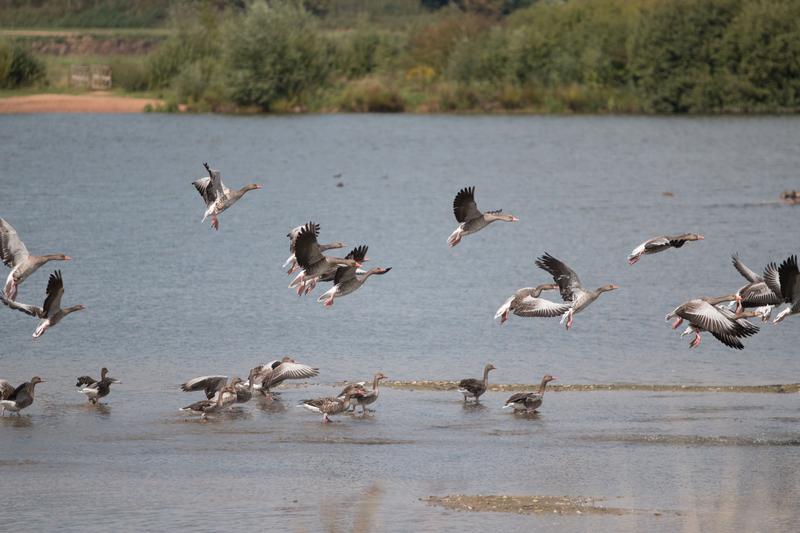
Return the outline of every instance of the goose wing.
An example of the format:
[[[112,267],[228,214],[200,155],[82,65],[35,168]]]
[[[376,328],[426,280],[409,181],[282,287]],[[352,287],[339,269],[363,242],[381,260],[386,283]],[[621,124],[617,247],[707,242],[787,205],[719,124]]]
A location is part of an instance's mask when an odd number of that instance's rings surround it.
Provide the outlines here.
[[[333,279],[334,285],[355,279],[357,272],[357,267],[342,266],[337,268]],[[346,259],[353,259],[362,262],[365,260],[368,247],[369,246],[363,245],[355,248],[349,253],[347,254]]]
[[[781,298],[763,281],[759,281],[750,283],[738,292],[742,298],[744,304],[745,303],[750,307],[759,307],[767,305],[777,305],[782,302]]]
[[[84,376],[81,376],[77,378],[77,380],[76,387],[85,386],[89,386],[94,384],[98,381],[87,375]]]
[[[15,229],[4,219],[0,218],[0,258],[5,265],[12,268],[29,257],[29,253],[26,247],[19,237]]]
[[[764,276],[763,274],[764,281],[767,285],[778,297],[783,298],[783,295],[778,266],[773,262],[765,266]]]
[[[61,299],[64,293],[63,280],[59,269],[50,275],[46,291],[46,298],[42,308],[46,317],[51,317],[61,309]]]
[[[6,299],[5,296],[0,293],[0,302],[1,302],[10,308],[23,312],[31,316],[39,318],[46,318],[45,312],[42,308],[28,304],[21,303],[11,300]]]
[[[265,384],[268,388],[278,384],[287,379],[305,379],[318,376],[318,368],[314,368],[307,365],[294,362],[283,362],[276,367],[268,378],[269,382]]]
[[[453,206],[455,217],[459,223],[475,219],[483,215],[478,209],[474,198],[475,187],[465,187],[458,192],[453,202]]]
[[[746,336],[753,333],[747,333],[748,328],[743,327],[738,321],[732,320],[731,316],[725,314],[723,310],[703,300],[690,300],[680,308],[677,314],[690,322],[699,326],[703,329],[716,334],[738,337]]]
[[[301,231],[305,226],[301,225],[292,229],[287,235],[290,240],[290,252],[294,254],[295,248],[295,240]],[[316,234],[318,235],[320,230],[319,224],[314,224]]]
[[[739,258],[738,254],[734,254],[732,257],[732,261],[733,265],[740,274],[751,283],[756,282],[762,281],[761,277],[745,265]]]
[[[195,187],[205,202],[206,206],[210,206],[219,199],[224,197],[227,193],[227,189],[222,182],[220,171],[210,169],[207,164],[203,164],[209,173],[209,177],[200,178],[192,182]]]
[[[459,388],[467,391],[473,394],[480,392],[483,388],[483,381],[473,378],[469,378],[463,379],[459,382]]]
[[[0,400],[5,400],[10,399],[11,395],[15,393],[15,388],[6,380],[0,378]]]
[[[180,389],[186,392],[203,391],[208,399],[212,399],[216,395],[217,391],[223,388],[227,384],[228,376],[215,375],[217,376],[203,376],[192,379],[182,384]]]
[[[514,307],[514,315],[526,317],[554,317],[562,315],[569,310],[570,304],[552,302],[546,299],[527,296],[521,300],[521,302]]]
[[[572,302],[578,298],[580,294],[585,292],[578,276],[571,268],[561,261],[546,252],[543,256],[537,259],[535,264],[552,275],[555,282],[558,284],[561,295],[565,302]]]
[[[511,404],[523,402],[524,403],[529,396],[535,395],[536,393],[524,392],[514,394],[506,400],[506,405]]]
[[[798,270],[797,257],[794,255],[786,259],[780,266],[778,271],[782,296],[785,302],[795,304],[800,298],[800,271]]]
[[[317,237],[319,232],[319,225],[309,221],[300,231],[294,241],[296,258],[299,265],[304,268],[308,267],[325,259],[321,252],[317,241]]]

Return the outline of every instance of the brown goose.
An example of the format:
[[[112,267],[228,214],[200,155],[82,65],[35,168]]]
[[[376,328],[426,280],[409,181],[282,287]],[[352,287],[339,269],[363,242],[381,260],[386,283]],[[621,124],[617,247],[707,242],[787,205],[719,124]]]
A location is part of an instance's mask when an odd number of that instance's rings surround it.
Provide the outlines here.
[[[202,419],[206,419],[208,414],[216,413],[236,402],[237,396],[234,383],[232,381],[232,385],[223,387],[218,391],[213,399],[202,400],[180,409],[182,411],[202,415]],[[239,378],[234,378],[235,382]]]
[[[240,199],[249,191],[263,188],[258,184],[249,184],[234,192],[222,183],[220,171],[209,168],[208,163],[202,164],[210,176],[202,178],[196,180],[192,183],[200,194],[206,205],[206,209],[202,221],[204,221],[210,215],[212,219],[212,226],[215,230],[219,230],[219,224],[218,215],[230,207]]]
[[[512,395],[506,402],[503,408],[513,408],[515,412],[520,411],[524,411],[530,414],[537,412],[537,409],[543,404],[543,398],[547,384],[557,379],[549,374],[543,377],[538,392],[525,392]]]
[[[497,368],[492,364],[490,363],[485,366],[482,380],[471,378],[463,379],[459,382],[458,389],[464,396],[464,401],[466,404],[468,396],[472,396],[477,404],[479,397],[488,389],[488,375],[490,371]]]
[[[256,367],[251,370],[253,389],[259,391],[265,395],[270,394],[270,389],[279,385],[285,380],[294,379],[307,379],[318,375],[319,369],[304,364],[298,363],[290,357],[286,356],[279,360],[275,360],[264,365]],[[245,384],[249,386],[250,382]]]
[[[771,265],[773,267],[771,271],[765,273],[765,280],[775,292],[780,294],[783,302],[791,305],[779,313],[773,321],[773,323],[779,323],[787,317],[796,314],[800,314],[800,273],[798,269],[797,257],[793,255],[788,258],[776,269]]]
[[[342,413],[347,410],[350,404],[351,398],[360,396],[366,393],[364,387],[356,387],[346,392],[341,398],[327,397],[323,398],[302,400],[298,406],[303,407],[314,412],[323,414],[323,422],[330,422],[330,416]]]
[[[362,395],[351,397],[350,406],[354,410],[356,405],[360,405],[362,408],[362,414],[365,414],[368,410],[366,406],[372,404],[378,399],[379,391],[379,381],[385,379],[389,379],[384,374],[379,372],[374,375],[372,390],[364,392]],[[353,393],[360,389],[365,389],[366,383],[364,382],[358,382],[347,385],[337,397],[338,398],[343,398],[349,393]]]
[[[63,254],[52,254],[40,256],[31,255],[13,227],[5,220],[0,217],[0,258],[5,265],[12,268],[6,280],[3,292],[6,298],[12,301],[16,299],[18,287],[21,283],[47,262],[55,260],[67,261],[71,258]]]
[[[16,413],[19,417],[19,411],[31,405],[34,400],[34,395],[35,385],[46,382],[39,377],[35,375],[30,382],[25,382],[15,388],[6,380],[0,380],[0,409],[3,416],[6,410]]]
[[[696,335],[690,344],[691,348],[699,345],[701,341],[700,331],[707,331],[725,345],[736,349],[743,349],[744,347],[738,339],[750,336],[758,332],[759,328],[741,318],[737,318],[735,314],[723,307],[719,307],[718,304],[735,300],[736,294],[732,294],[713,298],[707,297],[692,299],[679,306],[664,318],[668,321],[675,317],[679,317],[672,326],[676,330],[685,319],[694,327],[690,330]]]
[[[359,271],[356,267],[346,266],[341,266],[336,269],[333,280],[334,286],[319,297],[317,301],[324,304],[324,306],[329,307],[333,305],[335,297],[341,297],[350,294],[362,286],[371,275],[382,275],[391,270],[391,267],[385,268],[374,268],[364,272]],[[351,251],[346,257],[361,262],[366,261],[367,246],[359,246]]]
[[[557,289],[558,284],[542,284],[532,288],[530,287],[518,289],[512,297],[508,298],[504,304],[498,309],[495,315],[495,320],[499,318],[501,324],[507,321],[510,313],[523,317],[552,317],[561,316],[569,310],[570,304],[559,304],[539,297],[542,291],[546,290]]]
[[[460,224],[456,230],[448,237],[448,245],[451,247],[457,245],[464,236],[474,233],[484,228],[494,221],[500,221],[515,222],[520,220],[516,217],[509,214],[503,214],[501,210],[491,211],[484,213],[478,210],[474,197],[475,187],[467,187],[460,190],[455,197],[453,204],[453,208],[456,219]]]
[[[288,287],[291,288],[297,287],[298,295],[312,291],[319,277],[335,272],[337,267],[342,266],[360,267],[362,263],[354,259],[341,258],[323,255],[317,242],[317,237],[320,225],[309,222],[300,231],[295,239],[295,254],[298,264],[303,268]]]
[[[89,376],[82,376],[77,378],[76,387],[83,387],[78,391],[87,396],[88,401],[92,404],[97,404],[98,400],[106,396],[110,393],[110,387],[111,383],[118,384],[122,383],[118,380],[107,376],[108,368],[102,367],[100,375],[100,380],[96,380]]]
[[[284,263],[283,268],[290,267],[286,274],[291,274],[299,268],[295,255],[295,239],[304,226],[298,226],[291,230],[287,235],[290,240],[290,250],[291,254]],[[337,241],[336,242],[325,244],[320,244],[319,248],[322,252],[333,249],[343,248],[347,244]],[[319,229],[319,225],[315,224],[318,235]]]
[[[670,248],[681,248],[686,242],[691,241],[703,240],[704,236],[694,233],[686,233],[676,236],[660,236],[647,240],[632,250],[627,262],[631,265],[636,264],[642,255],[646,255],[658,253],[666,250]]]
[[[570,307],[562,316],[561,323],[566,322],[566,329],[570,329],[573,322],[573,315],[580,312],[599,297],[603,293],[620,288],[613,284],[605,285],[591,292],[583,287],[576,273],[564,263],[546,252],[545,255],[536,260],[536,265],[551,274],[558,285],[563,300],[570,303]]]
[[[741,313],[744,308],[756,308],[756,311],[764,323],[768,320],[772,311],[773,307],[782,303],[781,294],[776,294],[769,286],[762,277],[758,275],[744,264],[735,253],[732,257],[732,263],[737,270],[749,283],[738,290],[736,294],[737,313]],[[777,267],[773,264],[766,269],[774,268],[777,271]]]
[[[60,306],[62,297],[64,292],[63,283],[60,271],[56,271],[50,275],[46,291],[46,298],[42,308],[31,305],[19,303],[12,300],[8,300],[0,294],[0,301],[10,308],[21,311],[29,315],[42,319],[32,336],[37,338],[44,334],[49,328],[56,325],[66,316],[74,312],[86,309],[84,305],[77,305],[62,309]]]

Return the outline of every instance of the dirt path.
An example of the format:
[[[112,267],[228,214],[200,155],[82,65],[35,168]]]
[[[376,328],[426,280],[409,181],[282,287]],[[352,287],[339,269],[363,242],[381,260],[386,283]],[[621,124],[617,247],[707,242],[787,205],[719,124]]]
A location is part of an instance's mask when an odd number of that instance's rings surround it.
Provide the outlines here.
[[[160,99],[132,98],[102,93],[84,95],[44,94],[6,97],[0,99],[0,114],[21,113],[137,113],[142,112],[147,104],[154,107],[163,103]]]

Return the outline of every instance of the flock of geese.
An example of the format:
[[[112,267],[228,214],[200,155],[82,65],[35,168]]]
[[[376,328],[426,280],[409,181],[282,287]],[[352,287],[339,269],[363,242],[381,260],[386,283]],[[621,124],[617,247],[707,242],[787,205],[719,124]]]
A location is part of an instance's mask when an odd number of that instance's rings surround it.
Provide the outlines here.
[[[689,324],[680,336],[694,334],[689,347],[701,345],[701,332],[707,332],[730,348],[744,349],[740,339],[756,334],[760,329],[746,319],[759,316],[766,323],[776,305],[789,304],[772,322],[777,323],[794,314],[800,314],[800,276],[796,256],[792,255],[779,264],[770,262],[760,277],[734,254],[733,265],[748,283],[735,292],[721,296],[696,298],[683,303],[666,316],[667,322],[674,318],[673,330],[685,321]],[[323,254],[345,246],[342,242],[318,243],[320,224],[309,222],[288,232],[291,254],[284,264],[289,275],[298,272],[288,287],[301,295],[312,293],[318,283],[333,282],[331,287],[316,300],[328,308],[335,300],[359,289],[370,276],[388,273],[392,268],[361,269],[367,260],[367,245],[355,247],[344,258]],[[511,314],[521,317],[551,318],[560,317],[567,330],[573,326],[574,315],[584,310],[602,294],[620,288],[611,283],[592,290],[584,288],[575,270],[547,252],[534,263],[552,277],[553,282],[519,289],[497,310],[494,318],[505,324]],[[36,339],[72,313],[85,309],[83,305],[61,306],[64,288],[61,270],[50,273],[42,307],[17,302],[19,285],[50,261],[67,261],[71,258],[63,254],[32,255],[11,225],[0,217],[0,257],[5,265],[11,268],[0,296],[3,305],[41,320],[32,335]],[[183,408],[185,412],[200,414],[203,418],[259,396],[272,399],[277,393],[270,390],[287,380],[318,376],[319,369],[285,358],[251,368],[247,380],[218,375],[197,377],[182,384],[181,389],[188,392],[202,391],[206,398]],[[326,423],[331,416],[361,408],[364,416],[379,396],[379,382],[387,377],[380,372],[374,375],[371,390],[364,381],[347,385],[337,396],[303,400],[299,405],[322,415]],[[475,187],[460,189],[453,202],[453,211],[459,225],[446,242],[454,247],[466,236],[481,230],[496,221],[517,222],[518,218],[501,210],[480,212],[474,199]],[[192,182],[206,204],[202,221],[210,217],[212,228],[219,230],[219,215],[242,199],[247,192],[262,188],[256,183],[232,191],[222,183],[220,172],[203,163],[208,175]],[[7,380],[0,380],[0,411],[17,413],[33,403],[35,386],[45,381],[37,376],[15,388]],[[694,233],[654,237],[634,248],[627,259],[633,266],[641,257],[684,246],[687,242],[703,240],[704,236]],[[103,368],[97,380],[88,376],[79,377],[76,385],[92,405],[109,394],[111,384],[120,383]],[[557,378],[548,374],[543,377],[538,391],[513,394],[503,407],[533,414],[542,404],[546,385]],[[465,402],[471,397],[476,403],[488,387],[488,374],[495,366],[486,364],[482,379],[464,379],[458,383]],[[558,289],[562,302],[541,298],[543,292]]]

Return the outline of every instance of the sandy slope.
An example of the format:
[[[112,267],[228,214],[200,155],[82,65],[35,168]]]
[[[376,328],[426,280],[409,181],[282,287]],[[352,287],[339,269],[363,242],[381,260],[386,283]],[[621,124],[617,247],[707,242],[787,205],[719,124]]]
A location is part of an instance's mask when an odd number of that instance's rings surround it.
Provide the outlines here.
[[[147,103],[154,107],[162,103],[159,99],[132,98],[113,95],[106,93],[94,93],[85,95],[41,94],[0,98],[0,114],[17,113],[55,113],[72,112],[95,113],[135,113],[142,112]]]

